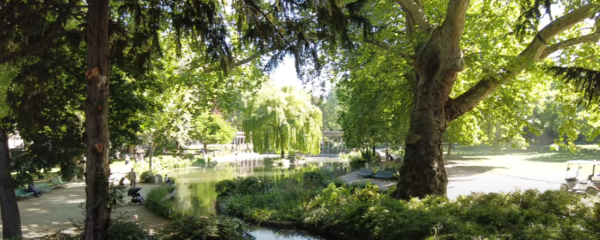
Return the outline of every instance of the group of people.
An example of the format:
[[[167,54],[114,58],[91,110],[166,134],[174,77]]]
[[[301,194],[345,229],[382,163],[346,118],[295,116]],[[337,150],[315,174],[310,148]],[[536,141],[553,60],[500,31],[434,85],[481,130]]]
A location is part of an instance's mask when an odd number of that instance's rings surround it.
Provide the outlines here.
[[[134,153],[135,163],[139,162],[143,162],[144,158],[142,154],[138,153]],[[125,154],[125,163],[127,166],[130,162],[130,158],[128,154]]]
[[[127,177],[130,181],[130,187],[134,187],[136,186],[137,178],[137,174],[133,168],[132,168],[130,172],[127,175]],[[125,181],[125,177],[122,177],[119,181],[119,186],[125,186],[124,181]]]

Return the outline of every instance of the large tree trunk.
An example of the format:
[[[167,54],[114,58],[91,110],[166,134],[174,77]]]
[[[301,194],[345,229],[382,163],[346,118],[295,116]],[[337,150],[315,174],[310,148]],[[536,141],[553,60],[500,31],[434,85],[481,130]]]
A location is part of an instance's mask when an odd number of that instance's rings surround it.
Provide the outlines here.
[[[8,137],[4,129],[0,128],[0,210],[2,219],[3,239],[20,239],[22,234],[21,227],[20,214],[14,189],[14,187],[11,175],[10,164],[11,160],[9,152]]]
[[[86,171],[86,205],[85,228],[84,232],[86,240],[105,240],[110,222],[110,208],[108,200],[109,195],[108,186],[108,178],[110,173],[109,162],[109,139],[108,122],[109,80],[110,70],[108,32],[109,10],[109,0],[88,0],[88,6],[86,28],[87,58],[88,67],[86,72],[87,90],[87,98],[84,106],[86,122],[86,132],[87,136],[86,149],[87,164]]]
[[[409,199],[413,197],[421,198],[430,195],[446,196],[446,189],[448,181],[444,166],[442,143],[442,136],[446,128],[446,123],[442,108],[434,99],[430,99],[426,105],[439,105],[434,108],[420,108],[416,105],[411,114],[411,119],[408,138],[407,138],[404,162],[400,170],[400,179],[395,196],[401,199]]]
[[[447,116],[446,109],[450,93],[459,73],[465,68],[460,47],[460,41],[464,28],[466,12],[469,4],[468,0],[449,1],[446,17],[442,26],[429,29],[429,26],[417,26],[422,30],[426,30],[431,35],[421,45],[414,58],[413,66],[416,77],[415,79],[413,107],[410,114],[410,124],[406,140],[406,148],[404,162],[400,170],[400,177],[394,197],[407,200],[413,197],[422,198],[428,195],[446,196],[446,189],[448,181],[444,166],[442,142],[442,135],[447,130],[447,125],[455,116]],[[403,5],[403,9],[416,14],[423,14],[409,9],[414,6]],[[415,18],[411,20],[427,21],[421,18]]]

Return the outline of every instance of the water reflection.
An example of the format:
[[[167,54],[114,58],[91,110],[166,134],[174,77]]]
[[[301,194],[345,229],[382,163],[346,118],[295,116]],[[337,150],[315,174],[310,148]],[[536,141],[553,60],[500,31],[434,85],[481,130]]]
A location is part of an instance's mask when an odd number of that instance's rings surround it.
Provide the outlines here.
[[[295,170],[306,168],[321,168],[333,170],[344,171],[348,168],[348,163],[337,157],[307,157],[304,161],[299,161],[295,164],[290,164],[287,160],[280,161],[269,159],[252,158],[254,159],[214,163],[207,164],[203,167],[198,167],[182,169],[176,169],[168,173],[168,175],[174,177],[178,186],[177,197],[179,206],[183,209],[197,209],[213,211],[217,195],[214,189],[217,182],[222,180],[257,175],[270,175],[281,174],[286,175]]]
[[[289,230],[277,230],[266,228],[260,228],[256,227],[248,232],[258,240],[322,240],[323,238],[312,236],[306,232],[302,232]]]
[[[340,171],[345,171],[348,167],[348,163],[337,157],[307,157],[305,160],[296,162],[296,164],[290,164],[287,160],[279,161],[275,161],[271,159],[258,158],[240,159],[233,161],[214,163],[210,163],[203,167],[180,169],[176,169],[167,174],[176,179],[176,183],[178,187],[177,194],[177,200],[180,208],[188,211],[197,210],[214,211],[217,194],[215,191],[215,184],[222,180],[255,175],[270,175],[281,174],[286,175],[298,169],[307,168],[322,168]],[[259,240],[317,240],[322,238],[310,237],[305,234],[294,231],[275,231],[263,228],[257,228],[249,232]]]

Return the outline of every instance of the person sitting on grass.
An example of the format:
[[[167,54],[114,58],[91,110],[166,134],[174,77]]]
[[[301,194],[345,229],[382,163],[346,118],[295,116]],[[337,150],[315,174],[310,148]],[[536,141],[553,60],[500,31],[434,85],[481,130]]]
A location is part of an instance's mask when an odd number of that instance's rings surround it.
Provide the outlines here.
[[[30,185],[29,183],[27,190],[26,188],[26,192],[33,192],[35,197],[40,197],[41,193],[38,189],[36,189],[34,184],[33,181]]]
[[[119,182],[119,186],[125,186],[124,182],[125,178],[126,177],[122,177]]]
[[[171,181],[167,174],[165,174],[165,180],[164,181],[167,186],[169,186],[171,182]]]

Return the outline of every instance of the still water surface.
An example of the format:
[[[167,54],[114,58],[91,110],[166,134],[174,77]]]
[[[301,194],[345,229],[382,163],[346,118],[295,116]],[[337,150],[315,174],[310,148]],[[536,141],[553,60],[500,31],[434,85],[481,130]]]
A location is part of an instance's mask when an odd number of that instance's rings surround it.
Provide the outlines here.
[[[167,175],[174,177],[178,186],[178,193],[179,206],[184,209],[193,209],[197,208],[210,211],[214,211],[217,194],[214,187],[217,182],[222,180],[257,175],[264,175],[287,174],[295,169],[311,167],[335,168],[342,167],[347,167],[347,162],[337,157],[309,157],[295,165],[289,165],[285,161],[280,165],[271,161],[267,160],[266,161],[259,157],[245,159],[239,159],[232,161],[209,164],[205,167],[197,168],[175,169]],[[275,231],[271,229],[258,227],[252,227],[249,232],[251,235],[255,236],[257,240],[323,240],[324,238],[315,237],[300,231]]]

